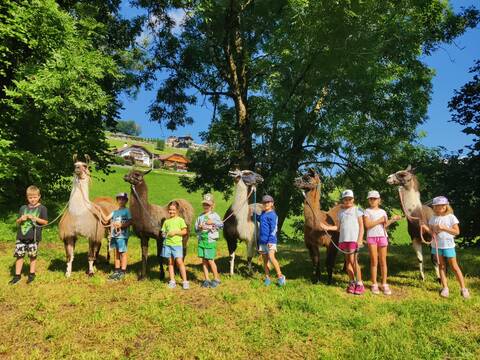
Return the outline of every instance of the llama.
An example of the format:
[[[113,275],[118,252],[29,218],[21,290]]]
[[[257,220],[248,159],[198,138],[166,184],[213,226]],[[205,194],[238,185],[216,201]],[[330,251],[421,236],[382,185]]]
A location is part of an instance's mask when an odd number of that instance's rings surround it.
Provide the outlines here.
[[[425,280],[423,265],[422,242],[427,243],[431,242],[431,238],[430,234],[421,231],[421,224],[428,224],[428,222],[433,215],[433,211],[430,207],[423,205],[420,200],[419,182],[410,165],[404,170],[398,171],[388,176],[387,183],[391,185],[399,185],[399,195],[402,209],[407,218],[409,235],[418,260],[421,279]],[[432,254],[431,258],[434,265],[437,276],[439,279],[439,271],[436,259]]]
[[[313,269],[312,279],[314,283],[320,282],[320,247],[324,245],[327,249],[326,265],[329,285],[332,281],[333,270],[337,253],[337,249],[332,242],[338,243],[339,235],[338,231],[329,233],[320,228],[320,222],[327,223],[331,225],[335,224],[340,206],[338,205],[326,212],[320,209],[321,183],[319,176],[312,168],[307,173],[301,177],[295,179],[295,186],[302,190],[305,198],[304,205],[304,239],[305,245],[309,252],[312,261]]]
[[[163,259],[161,255],[163,244],[163,238],[161,235],[161,227],[165,219],[168,218],[168,204],[164,207],[148,203],[148,188],[144,178],[152,169],[145,172],[134,169],[124,176],[124,180],[131,184],[131,191],[130,208],[134,233],[141,239],[142,263],[141,271],[138,277],[139,280],[145,278],[147,269],[148,249],[149,238],[156,238],[157,250],[157,256],[160,267],[160,278],[164,280],[165,274],[163,264]],[[183,238],[183,256],[186,256],[190,227],[194,218],[194,210],[191,204],[187,201],[183,199],[176,199],[180,206],[178,214],[185,220],[188,228],[188,232]]]
[[[79,235],[88,238],[89,243],[88,260],[88,269],[87,273],[90,277],[94,275],[94,264],[100,250],[101,242],[105,235],[107,227],[102,220],[116,208],[113,198],[103,197],[96,198],[92,203],[89,199],[89,184],[91,179],[88,167],[88,157],[86,154],[87,163],[78,161],[75,154],[74,159],[74,172],[73,185],[68,204],[68,208],[62,217],[59,223],[59,234],[64,243],[67,262],[65,276],[70,277],[71,276],[75,244]]]
[[[249,272],[252,270],[252,259],[255,253],[256,245],[255,232],[258,233],[258,227],[256,232],[254,222],[252,218],[253,206],[256,213],[258,210],[257,204],[248,205],[249,197],[254,187],[264,181],[260,175],[248,170],[237,170],[229,172],[230,176],[234,177],[236,183],[235,190],[234,200],[232,204],[226,212],[223,219],[224,223],[223,233],[227,243],[230,256],[230,275],[234,274],[235,253],[239,240],[247,242],[247,260]]]

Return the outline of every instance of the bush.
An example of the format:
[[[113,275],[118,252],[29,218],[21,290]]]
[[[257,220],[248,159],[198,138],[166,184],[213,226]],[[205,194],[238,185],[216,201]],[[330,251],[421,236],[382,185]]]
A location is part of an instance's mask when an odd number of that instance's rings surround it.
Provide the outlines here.
[[[160,160],[156,159],[154,159],[153,163],[153,167],[156,169],[158,169],[162,167],[162,164]]]
[[[156,150],[158,150],[163,151],[165,148],[165,140],[164,140],[161,139],[156,141]]]
[[[126,165],[126,159],[120,156],[115,156],[113,159],[113,163],[117,165]]]

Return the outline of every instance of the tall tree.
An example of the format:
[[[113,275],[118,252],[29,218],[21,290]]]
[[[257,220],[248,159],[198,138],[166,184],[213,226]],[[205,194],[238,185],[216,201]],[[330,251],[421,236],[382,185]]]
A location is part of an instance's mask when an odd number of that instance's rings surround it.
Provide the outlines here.
[[[131,120],[121,120],[116,122],[115,130],[121,133],[122,133],[133,136],[139,136],[141,132],[141,127],[135,121]]]

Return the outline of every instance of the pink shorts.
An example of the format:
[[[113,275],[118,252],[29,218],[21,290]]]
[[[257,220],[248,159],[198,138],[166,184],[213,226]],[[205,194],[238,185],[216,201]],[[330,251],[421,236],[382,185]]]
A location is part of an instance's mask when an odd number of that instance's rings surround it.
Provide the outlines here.
[[[379,247],[384,247],[388,246],[388,238],[384,236],[379,236],[381,237],[367,237],[367,243],[370,245],[376,245]]]
[[[343,251],[348,251],[346,252],[354,251],[358,249],[358,243],[356,242],[340,242],[339,244],[339,248]]]

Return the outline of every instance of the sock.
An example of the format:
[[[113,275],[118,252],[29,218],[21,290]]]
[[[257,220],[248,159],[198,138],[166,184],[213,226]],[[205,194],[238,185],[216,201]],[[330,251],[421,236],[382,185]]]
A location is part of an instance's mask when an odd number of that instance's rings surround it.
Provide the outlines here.
[[[126,269],[122,269],[120,270],[124,275],[126,273]]]
[[[362,286],[363,285],[363,281],[357,281],[357,285]]]
[[[21,276],[21,274],[16,274],[15,273],[14,278],[20,278]]]

